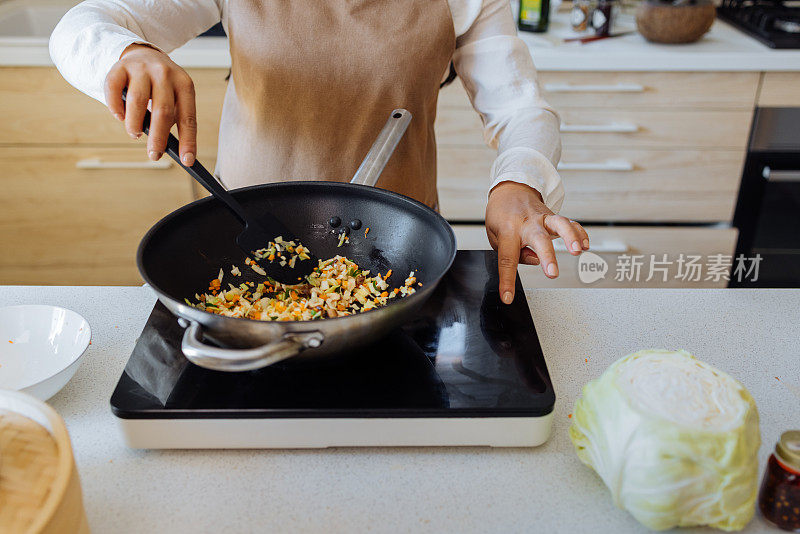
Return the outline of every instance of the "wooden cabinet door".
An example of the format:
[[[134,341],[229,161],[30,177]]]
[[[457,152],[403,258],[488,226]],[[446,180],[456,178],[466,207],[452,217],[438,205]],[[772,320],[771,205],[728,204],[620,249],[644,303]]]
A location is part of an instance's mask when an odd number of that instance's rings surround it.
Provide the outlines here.
[[[731,222],[740,179],[743,154],[737,151],[707,150],[591,149],[565,147],[559,168],[566,192],[566,198],[561,214],[582,221],[712,222]],[[441,212],[449,221],[477,221],[483,219],[487,200],[487,188],[490,182],[490,168],[495,158],[495,151],[482,148],[444,146],[438,149],[438,187]]]
[[[188,175],[166,157],[156,163],[149,162],[141,148],[54,147],[2,147],[0,151],[0,184],[4,192],[0,200],[0,247],[4,252],[0,257],[0,284],[83,285],[129,285],[142,283],[136,266],[135,255],[139,242],[147,230],[163,216],[193,199]]]
[[[524,287],[528,288],[585,287],[618,288],[622,287],[639,288],[649,287],[654,288],[678,287],[689,288],[720,288],[728,286],[726,277],[712,275],[707,266],[721,255],[720,261],[729,265],[725,276],[730,274],[738,231],[734,228],[686,227],[620,227],[586,226],[592,245],[590,250],[601,257],[607,264],[609,269],[603,278],[590,284],[581,283],[579,276],[579,257],[569,255],[561,239],[554,241],[560,275],[554,280],[548,279],[543,274],[540,266],[520,265],[518,271]],[[483,225],[453,225],[459,249],[490,249]],[[690,274],[686,267],[683,273],[690,276],[681,277],[678,264],[682,255],[685,262],[692,256],[700,256],[695,264],[701,266]],[[638,272],[634,277],[634,269],[618,277],[623,256],[640,265]],[[656,267],[651,274],[650,266]],[[665,254],[667,263],[663,263]]]
[[[113,118],[105,106],[70,86],[53,67],[1,67],[0,72],[0,101],[3,107],[3,127],[0,131],[0,144],[80,144],[101,145],[126,145],[132,142],[121,124]],[[197,112],[199,153],[207,157],[216,153],[220,117],[226,86],[227,69],[188,69],[195,85]]]
[[[796,107],[800,106],[800,73],[796,72],[768,72],[763,74],[762,84],[760,90],[758,101],[758,106],[763,107]]]

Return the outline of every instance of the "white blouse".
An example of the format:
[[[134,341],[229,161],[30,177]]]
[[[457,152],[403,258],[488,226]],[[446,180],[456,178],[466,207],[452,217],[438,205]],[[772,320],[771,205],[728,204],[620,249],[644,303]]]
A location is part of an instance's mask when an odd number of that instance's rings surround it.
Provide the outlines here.
[[[499,151],[491,170],[489,189],[504,181],[513,181],[530,185],[541,193],[547,206],[557,212],[564,199],[563,185],[555,167],[560,157],[559,117],[544,100],[537,82],[536,71],[528,48],[518,36],[508,0],[448,0],[457,38],[453,60],[455,68],[475,109],[482,117],[484,139],[489,146]],[[86,94],[104,103],[104,82],[107,74],[125,48],[134,43],[147,43],[167,53],[181,46],[220,21],[227,30],[227,0],[86,0],[70,10],[59,23],[51,35],[49,46],[50,54],[57,68],[68,82]]]

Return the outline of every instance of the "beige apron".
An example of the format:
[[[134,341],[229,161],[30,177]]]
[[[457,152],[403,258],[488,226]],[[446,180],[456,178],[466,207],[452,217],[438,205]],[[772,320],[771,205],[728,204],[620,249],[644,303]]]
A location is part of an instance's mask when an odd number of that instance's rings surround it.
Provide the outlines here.
[[[436,203],[436,151],[433,125],[440,82],[448,67],[455,47],[454,27],[447,0],[230,0],[227,26],[232,59],[232,77],[225,98],[220,133],[217,174],[228,189],[282,180],[310,180],[349,181],[394,107],[407,109],[413,114],[412,122],[377,185],[407,195],[434,207]]]

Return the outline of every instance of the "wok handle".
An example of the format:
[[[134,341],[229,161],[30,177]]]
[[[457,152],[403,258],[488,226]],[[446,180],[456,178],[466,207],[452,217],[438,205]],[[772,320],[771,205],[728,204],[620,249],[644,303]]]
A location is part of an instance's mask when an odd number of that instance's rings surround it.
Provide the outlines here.
[[[210,172],[196,159],[194,163],[189,167],[185,166],[181,161],[179,153],[179,140],[171,133],[169,133],[166,148],[166,152],[177,164],[188,172],[193,178],[216,198],[226,204],[243,225],[247,225],[249,217],[242,207]],[[145,110],[143,125],[143,132],[149,136],[149,129],[151,121],[151,111]],[[122,94],[123,101],[126,101],[127,88],[124,88]]]
[[[201,367],[221,371],[247,371],[265,367],[297,355],[308,348],[320,347],[324,339],[323,333],[316,331],[287,333],[283,338],[252,349],[232,349],[222,348],[205,344],[202,340],[202,327],[198,322],[190,321],[185,331],[181,346],[183,353],[189,361]],[[187,321],[181,321],[181,325],[185,325]]]
[[[381,174],[410,123],[412,115],[408,110],[395,108],[353,177],[349,183],[372,186],[376,184]]]

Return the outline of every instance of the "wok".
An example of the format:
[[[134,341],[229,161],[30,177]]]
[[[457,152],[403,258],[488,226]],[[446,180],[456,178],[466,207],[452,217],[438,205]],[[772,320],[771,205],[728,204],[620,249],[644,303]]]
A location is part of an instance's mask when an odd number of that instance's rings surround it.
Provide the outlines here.
[[[229,191],[246,210],[258,218],[258,213],[268,211],[278,218],[320,259],[343,255],[374,273],[394,272],[388,283],[397,288],[412,270],[421,284],[413,295],[391,300],[388,305],[355,315],[310,321],[269,322],[221,316],[200,310],[186,304],[184,300],[204,291],[222,268],[226,274],[222,284],[264,280],[244,264],[245,255],[234,242],[242,224],[222,203],[212,197],[201,199],[176,210],[154,225],[141,241],[136,259],[142,278],[157,292],[159,300],[186,326],[182,342],[182,351],[189,360],[202,367],[226,371],[242,371],[260,368],[290,358],[306,360],[332,357],[380,338],[415,315],[452,264],[456,251],[455,237],[448,223],[437,213],[425,205],[405,196],[373,186],[396,144],[391,138],[399,134],[385,128],[357,172],[351,183],[307,181],[269,183]],[[350,243],[338,248],[339,231],[358,219],[362,227],[349,233]],[[230,273],[233,264],[241,267],[242,277],[233,277]],[[335,229],[328,222],[334,217],[341,219],[341,226]]]

